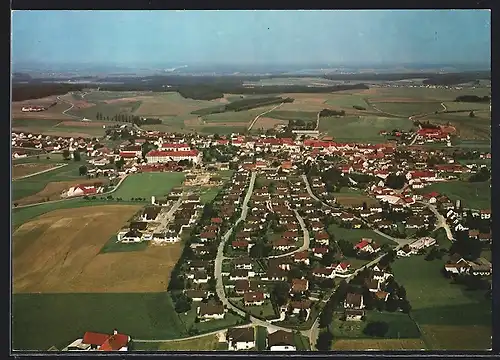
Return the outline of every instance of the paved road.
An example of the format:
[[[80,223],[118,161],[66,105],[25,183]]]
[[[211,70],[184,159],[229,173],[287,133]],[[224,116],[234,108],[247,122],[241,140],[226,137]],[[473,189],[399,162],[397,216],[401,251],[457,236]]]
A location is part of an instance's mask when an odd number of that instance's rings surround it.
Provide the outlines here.
[[[413,241],[415,239],[401,239],[395,238],[380,231],[376,229],[371,228],[372,232],[373,231],[379,235],[388,239],[398,244],[399,245],[404,245],[409,243]],[[315,195],[312,191],[306,175],[302,175],[302,177],[306,186],[307,191],[312,198],[317,201],[321,202],[324,206],[328,207],[332,207],[326,203],[322,201],[317,197]],[[361,221],[365,224],[369,226],[369,225],[364,219],[354,216],[354,218]]]
[[[66,198],[55,200],[49,201],[30,204],[23,205],[15,207],[12,207],[12,209],[16,209],[35,206],[44,204],[55,203],[59,202],[73,200],[82,197],[86,195],[82,195],[78,196],[74,196]],[[96,194],[96,196],[106,196],[111,194],[115,192],[126,178],[127,178],[128,174],[127,174],[122,178],[121,178],[117,185],[112,190],[105,193],[100,194]]]
[[[266,114],[270,112],[283,105],[285,103],[282,103],[278,105],[269,110],[266,111],[256,116],[254,119],[250,124],[248,128],[248,131],[250,131],[255,124],[256,122],[261,116]]]
[[[34,173],[23,176],[12,180],[13,181],[24,179],[35,176],[41,174],[58,169],[68,165],[69,164],[58,164],[60,165],[51,168]]]
[[[224,258],[224,247],[231,235],[235,226],[246,218],[248,211],[248,203],[251,197],[255,183],[256,173],[252,172],[248,189],[242,205],[242,209],[240,217],[233,226],[226,233],[223,237],[219,245],[215,262],[215,266],[214,273],[216,280],[216,291],[219,298],[224,305],[228,308],[232,309],[241,316],[245,317],[245,313],[230,303],[229,302],[225,294],[223,282],[222,271],[222,262]]]
[[[316,130],[316,132],[319,128],[320,118],[320,111],[319,113],[318,111],[317,116],[316,126],[314,130]]]
[[[447,237],[450,241],[453,241],[453,235],[445,217],[439,213],[437,209],[434,205],[423,202],[418,202],[428,207],[435,215],[437,219],[437,224],[436,229],[443,228],[445,229]]]
[[[295,249],[294,251],[283,254],[272,256],[268,256],[268,258],[277,258],[286,257],[305,250],[309,249],[310,243],[310,239],[309,232],[305,224],[303,219],[296,210],[293,210],[298,221],[301,227],[303,234],[303,245],[299,248]]]

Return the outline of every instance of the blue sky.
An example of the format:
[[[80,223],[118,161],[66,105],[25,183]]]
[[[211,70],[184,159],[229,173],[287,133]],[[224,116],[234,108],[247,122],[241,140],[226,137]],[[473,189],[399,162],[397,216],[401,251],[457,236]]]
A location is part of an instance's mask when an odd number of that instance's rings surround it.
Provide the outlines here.
[[[155,63],[225,63],[229,64],[306,63],[462,63],[489,62],[491,42],[490,11],[481,10],[423,10],[319,11],[172,11],[14,11],[12,17],[12,58],[13,62],[78,63],[140,64]]]

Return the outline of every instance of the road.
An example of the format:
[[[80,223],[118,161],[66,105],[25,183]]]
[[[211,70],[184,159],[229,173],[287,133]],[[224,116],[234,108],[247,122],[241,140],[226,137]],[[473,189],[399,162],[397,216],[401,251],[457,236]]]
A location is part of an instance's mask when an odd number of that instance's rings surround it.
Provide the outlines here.
[[[239,218],[233,226],[226,233],[223,237],[219,245],[215,262],[215,266],[214,273],[216,280],[216,291],[218,296],[221,301],[226,307],[231,309],[244,318],[245,313],[230,303],[229,302],[225,294],[223,282],[222,271],[222,262],[224,258],[224,247],[231,235],[235,226],[246,218],[248,211],[248,203],[251,197],[255,183],[256,177],[256,173],[252,172],[248,189],[242,205],[242,210]]]
[[[72,196],[72,197],[55,200],[49,201],[30,204],[23,205],[15,207],[12,207],[12,209],[16,209],[30,207],[44,204],[55,203],[59,202],[73,200],[82,197],[86,195],[82,195],[78,196]],[[106,196],[111,194],[115,192],[119,187],[128,175],[127,173],[123,178],[121,178],[117,185],[112,190],[105,193],[100,194],[96,194],[96,196]]]
[[[317,119],[316,126],[314,130],[318,131],[317,130],[319,129],[320,117],[320,112],[318,112],[317,115]]]
[[[404,245],[412,242],[415,239],[401,239],[395,238],[380,231],[372,228],[370,229],[379,235],[388,239],[398,244],[399,245]],[[311,188],[306,175],[302,175],[302,177],[306,186],[307,191],[311,197],[312,198],[317,201],[321,202],[324,206],[328,207],[332,207],[331,206],[322,201],[317,197],[316,197]],[[354,216],[354,218],[361,221],[365,224],[369,226],[369,225],[364,219]]]
[[[303,234],[303,245],[299,248],[295,249],[294,251],[283,254],[272,256],[268,256],[268,258],[277,258],[286,257],[305,250],[309,249],[310,243],[310,239],[309,232],[307,228],[303,219],[296,210],[293,210],[298,221],[301,227]]]
[[[278,105],[269,110],[266,111],[256,116],[252,122],[250,124],[248,128],[248,131],[250,131],[258,119],[260,117],[270,112],[283,105],[285,103],[282,103]]]
[[[453,235],[445,217],[439,213],[437,209],[434,205],[423,202],[418,202],[428,207],[435,215],[437,219],[437,222],[436,229],[443,228],[445,229],[447,237],[450,241],[454,241]]]
[[[61,96],[57,96],[57,100],[61,101],[67,104],[72,105],[70,107],[62,112],[62,114],[73,118],[77,118],[80,119],[80,117],[75,115],[67,114],[67,111],[71,110],[74,106],[74,104],[68,101],[61,98]],[[61,95],[64,96],[66,95]]]
[[[60,165],[44,170],[34,173],[23,176],[12,180],[13,181],[24,179],[35,176],[41,174],[58,169],[68,165],[69,164],[60,164]]]

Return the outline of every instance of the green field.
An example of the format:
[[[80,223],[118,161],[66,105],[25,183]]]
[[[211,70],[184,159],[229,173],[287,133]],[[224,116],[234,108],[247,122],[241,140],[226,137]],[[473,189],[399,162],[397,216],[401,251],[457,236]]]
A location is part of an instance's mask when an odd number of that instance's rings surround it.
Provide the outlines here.
[[[299,333],[295,332],[293,335],[294,342],[296,347],[297,351],[307,351],[311,350],[309,340],[307,337]]]
[[[347,116],[349,117],[335,118],[337,117],[322,118],[320,121],[319,130],[325,132],[334,137],[336,141],[353,141],[378,142],[386,142],[385,137],[379,135],[380,130],[391,130],[395,129],[404,130],[409,130],[413,128],[413,123],[407,119],[371,116]]]
[[[286,120],[293,120],[312,121],[316,121],[317,117],[317,112],[305,111],[293,111],[279,110],[275,110],[265,115],[266,117],[270,117],[275,119]]]
[[[45,129],[50,128],[60,123],[63,120],[41,119],[31,119],[24,118],[20,119],[13,119],[12,122],[12,127],[29,127],[35,129],[39,128],[41,129]],[[70,120],[69,117],[68,120]]]
[[[114,115],[120,114],[124,114],[131,115],[140,107],[141,103],[139,100],[134,102],[130,102],[110,103],[99,102],[94,106],[85,108],[77,109],[73,108],[66,113],[81,117],[85,117],[92,120],[96,120],[97,112],[102,113],[103,117],[103,122],[108,116],[110,121]]]
[[[406,98],[419,99],[423,101],[429,100],[440,101],[453,101],[457,97],[463,95],[472,95],[483,96],[490,95],[491,88],[483,87],[477,87],[474,89],[470,88],[458,89],[434,88],[406,87],[399,87],[395,88],[377,88],[376,93],[368,96],[375,101],[375,99],[392,98]]]
[[[409,258],[397,259],[392,266],[393,271],[398,283],[405,286],[407,293],[407,297],[412,307],[411,316],[418,324],[422,331],[424,340],[432,349],[485,349],[491,347],[492,305],[491,300],[485,299],[485,291],[468,291],[460,285],[453,284],[440,273],[446,260],[425,261],[423,257],[414,256]]]
[[[219,345],[221,344],[225,345],[225,343],[219,343],[217,335],[209,335],[193,339],[153,343],[141,342],[133,342],[133,350],[136,351],[207,351],[222,350]]]
[[[378,103],[372,102],[373,106],[382,111],[392,114],[403,116],[409,116],[419,114],[424,114],[433,113],[444,109],[439,102],[376,102]]]
[[[462,205],[467,208],[478,209],[491,209],[491,189],[489,181],[485,182],[474,183],[462,181],[449,181],[451,182],[435,183],[425,188],[425,192],[428,193],[434,191],[447,196],[453,201],[457,200],[461,200]]]
[[[350,229],[342,228],[335,224],[331,224],[328,228],[328,232],[334,235],[336,240],[344,239],[352,243],[353,245],[359,242],[363,238],[370,238],[380,245],[384,244],[395,245],[395,243],[387,238],[380,235],[376,233],[370,229]]]
[[[96,294],[87,293],[83,294],[19,294],[13,295],[12,309],[13,315],[12,333],[13,337],[13,348],[23,350],[45,350],[53,345],[60,349],[82,336],[87,331],[110,333],[115,327],[122,333],[127,334],[136,339],[174,339],[180,336],[187,336],[187,330],[177,314],[173,309],[173,305],[169,295],[165,293],[156,293],[138,294],[130,293],[118,294],[110,293]]]
[[[262,351],[266,350],[267,346],[266,347],[267,341],[267,328],[266,328],[262,326],[258,326],[257,325],[255,334],[256,338],[256,347],[258,351]]]
[[[343,108],[347,110],[353,110],[353,106],[363,107],[367,110],[373,110],[371,105],[366,100],[369,96],[363,95],[337,92],[331,96],[326,102],[326,104],[337,107]]]
[[[173,187],[180,186],[184,179],[184,173],[178,172],[164,172],[160,173],[144,173],[129,175],[112,195],[116,198],[121,198],[125,200],[138,197],[145,198],[149,201],[152,196],[164,196],[168,194]]]
[[[443,102],[446,107],[448,111],[467,110],[467,111],[476,110],[484,110],[489,111],[489,103],[465,102]]]
[[[389,326],[388,331],[384,338],[420,338],[420,333],[414,321],[406,314],[396,312],[392,313],[388,312],[379,312],[375,310],[366,311],[366,319],[363,321],[343,321],[339,319],[343,316],[343,313],[335,313],[331,324],[330,329],[335,338],[367,338],[367,335],[363,334],[363,330],[369,322],[381,321],[386,322]]]
[[[49,182],[68,181],[82,179],[82,178],[79,174],[79,167],[85,163],[83,160],[79,162],[71,161],[63,161],[61,155],[57,156],[50,156],[54,159],[44,161],[48,163],[67,163],[68,165],[54,170],[27,178],[14,181],[12,187],[12,199],[17,200],[37,193],[43,189]],[[36,162],[40,161],[41,162],[44,160],[42,155],[40,160],[36,160]],[[34,162],[33,159],[25,159],[29,162]],[[15,162],[19,164],[23,162]]]
[[[241,122],[243,126],[250,123],[256,116],[268,110],[272,109],[275,105],[271,106],[267,105],[265,106],[248,110],[226,112],[222,113],[218,113],[207,115],[202,116],[204,123],[210,124],[217,125],[217,123],[239,123]]]
[[[212,202],[221,190],[221,187],[210,187],[212,188],[207,188],[202,190],[200,194],[200,201],[204,204]]]

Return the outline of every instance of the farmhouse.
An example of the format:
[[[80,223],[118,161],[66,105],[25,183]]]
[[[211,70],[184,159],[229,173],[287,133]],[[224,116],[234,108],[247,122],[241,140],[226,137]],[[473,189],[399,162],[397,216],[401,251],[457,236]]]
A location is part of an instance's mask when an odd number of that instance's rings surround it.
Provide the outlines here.
[[[263,292],[257,291],[255,292],[246,292],[244,295],[244,305],[247,306],[258,306],[263,305],[265,297]]]
[[[348,293],[344,302],[344,308],[347,309],[364,309],[363,298],[362,294]]]
[[[115,329],[112,335],[90,332],[85,333],[82,339],[78,339],[73,342],[63,349],[63,351],[128,351],[128,345],[131,340],[130,336],[122,334],[120,334]]]
[[[423,237],[409,244],[409,246],[415,253],[420,250],[431,246],[436,244],[436,239],[435,239],[431,237]]]
[[[354,310],[349,309],[345,310],[345,320],[348,321],[361,321],[365,315],[364,310]]]
[[[251,349],[256,347],[255,339],[255,335],[254,328],[250,327],[251,328],[231,328],[227,330],[226,338],[228,343],[228,350],[236,351],[241,350],[246,350]]]

